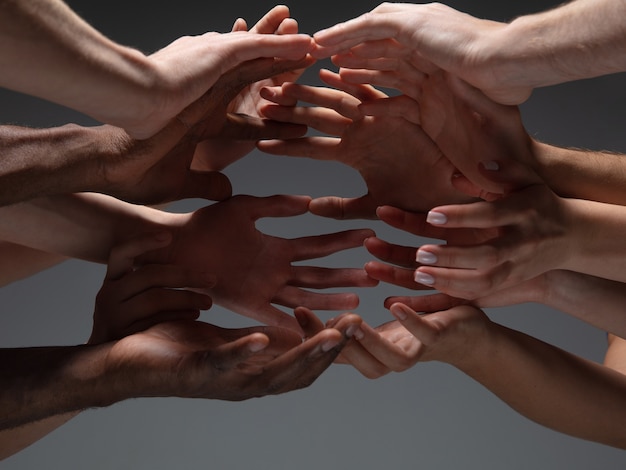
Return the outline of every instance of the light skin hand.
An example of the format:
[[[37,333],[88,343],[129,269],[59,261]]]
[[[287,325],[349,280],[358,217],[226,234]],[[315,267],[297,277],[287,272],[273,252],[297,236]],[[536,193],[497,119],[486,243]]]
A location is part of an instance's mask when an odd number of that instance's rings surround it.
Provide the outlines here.
[[[278,121],[303,124],[330,135],[319,137],[309,137],[278,141],[260,141],[257,146],[267,153],[295,156],[304,156],[315,159],[339,161],[359,171],[368,188],[368,194],[355,198],[326,197],[313,200],[310,211],[319,215],[336,218],[375,218],[376,207],[382,204],[392,204],[410,210],[426,210],[432,201],[454,201],[465,202],[472,199],[453,187],[451,181],[455,168],[419,126],[409,121],[400,113],[389,112],[392,116],[367,116],[361,119],[358,107],[364,101],[379,99],[386,95],[368,86],[347,84],[336,74],[324,69],[319,73],[323,81],[333,88],[319,88],[295,84],[285,84],[282,88],[266,90],[266,96],[278,105],[264,107],[263,114]],[[311,103],[314,107],[295,106],[297,101]],[[418,113],[415,101],[413,113]]]
[[[248,196],[236,196],[228,200],[208,206],[182,217],[175,223],[174,240],[170,247],[150,255],[144,262],[155,261],[168,264],[176,264],[200,271],[209,271],[217,276],[217,284],[206,291],[216,303],[228,309],[270,325],[275,325],[300,330],[294,318],[273,305],[277,304],[292,308],[303,305],[320,310],[343,310],[355,308],[358,304],[358,297],[351,293],[324,293],[307,290],[347,286],[365,287],[377,284],[361,269],[335,269],[291,264],[297,261],[319,258],[343,250],[362,246],[363,240],[374,233],[370,230],[357,230],[291,239],[286,239],[264,234],[255,228],[256,220],[265,217],[290,217],[307,213],[310,198],[305,196],[275,196],[263,198]]]

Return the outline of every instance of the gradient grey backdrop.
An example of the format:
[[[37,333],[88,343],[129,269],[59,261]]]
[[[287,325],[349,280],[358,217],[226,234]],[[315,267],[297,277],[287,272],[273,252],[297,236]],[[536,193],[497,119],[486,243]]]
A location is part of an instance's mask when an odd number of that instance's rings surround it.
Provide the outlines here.
[[[371,382],[346,366],[332,366],[311,388],[285,395],[238,403],[174,399],[134,399],[105,409],[88,411],[32,447],[2,463],[2,468],[14,470],[40,468],[138,469],[205,468],[228,469],[249,468],[366,468],[508,468],[615,468],[626,462],[623,452],[552,432],[518,415],[481,386],[448,365],[429,363]],[[34,277],[1,289],[0,343],[2,347],[79,344],[89,335],[94,297],[102,281],[104,267],[73,260]],[[112,39],[150,52],[162,47],[180,35],[229,30],[236,16],[244,16],[251,25],[274,4],[269,0],[216,2],[185,0],[171,1],[71,0],[70,5]],[[528,130],[540,139],[557,144],[625,152],[624,121],[626,94],[623,74],[538,90],[522,109]],[[263,155],[256,152],[227,170],[237,193],[264,195],[279,193],[361,195],[365,188],[357,173],[338,164]],[[491,318],[590,359],[601,362],[605,346],[605,334],[563,314],[537,305],[490,310]],[[4,91],[0,99],[0,121],[35,126],[52,126],[72,122],[91,124],[89,120],[68,110]],[[294,1],[289,5],[303,32],[310,33],[370,10],[376,1]],[[386,239],[416,245],[417,241],[372,222],[336,222],[305,216],[290,220],[264,220],[260,225],[264,231],[287,237],[327,232],[351,227],[372,226]],[[482,17],[503,20],[556,5],[559,1],[451,1],[452,6]],[[363,292],[359,312],[373,325],[391,319],[381,305],[384,298],[400,291],[396,287],[383,286]],[[320,262],[329,265],[361,266],[369,256],[360,248]],[[225,326],[245,325],[250,322],[215,307],[202,317]],[[188,201],[174,206],[178,210],[192,210],[202,202]],[[311,70],[302,79],[315,84],[317,75]]]

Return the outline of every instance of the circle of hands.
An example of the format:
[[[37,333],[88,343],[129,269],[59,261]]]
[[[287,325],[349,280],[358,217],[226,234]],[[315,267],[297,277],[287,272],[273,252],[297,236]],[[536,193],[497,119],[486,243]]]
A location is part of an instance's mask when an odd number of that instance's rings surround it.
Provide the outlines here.
[[[245,61],[224,73],[207,92],[150,139],[129,142],[129,155],[108,178],[120,182],[120,198],[139,203],[153,203],[195,197],[218,201],[191,213],[178,215],[174,227],[132,238],[111,251],[105,282],[97,297],[91,345],[116,340],[107,361],[129,374],[150,373],[155,394],[237,400],[289,391],[310,385],[332,362],[350,363],[368,378],[409,368],[418,361],[448,359],[459,353],[456,344],[476,339],[488,319],[478,308],[531,299],[549,268],[549,260],[564,254],[553,242],[563,224],[546,222],[563,218],[563,204],[532,171],[531,144],[516,107],[497,104],[465,82],[416,54],[396,39],[346,37],[349,44],[326,47],[312,40],[305,56],[295,60],[259,59]],[[219,171],[256,148],[266,153],[342,162],[360,173],[368,192],[351,198],[280,195],[270,197],[234,196],[228,179]],[[446,242],[415,247],[398,246],[377,238],[372,230],[364,229],[289,239],[264,234],[255,227],[261,217],[296,217],[309,212],[334,219],[379,219],[398,230]],[[336,287],[368,287],[384,282],[415,290],[438,289],[436,294],[387,298],[384,304],[396,318],[379,326],[369,326],[355,313],[345,313],[323,323],[312,310],[350,311],[358,306],[357,294],[316,291]],[[327,268],[295,264],[363,245],[376,259],[363,268]],[[200,313],[214,303],[266,325],[240,329],[226,329],[197,320]],[[272,10],[249,31],[265,34],[295,34],[299,29],[284,6]],[[304,70],[330,55],[339,71],[319,70],[322,87],[296,83]],[[144,163],[155,147],[164,151],[146,170]],[[532,210],[531,201],[539,200],[551,218]],[[246,34],[247,25],[238,19],[232,32]],[[497,161],[499,171],[484,163]],[[294,309],[293,316],[278,306]],[[305,135],[310,128],[320,135]]]

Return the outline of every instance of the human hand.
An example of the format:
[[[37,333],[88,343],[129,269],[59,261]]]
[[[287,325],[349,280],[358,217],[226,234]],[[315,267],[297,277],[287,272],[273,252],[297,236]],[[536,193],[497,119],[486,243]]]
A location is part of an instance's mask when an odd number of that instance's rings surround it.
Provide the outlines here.
[[[448,202],[453,201],[466,202],[472,199],[453,187],[451,180],[456,170],[442,152],[417,124],[413,123],[400,113],[392,111],[382,116],[360,116],[359,105],[364,101],[376,100],[386,96],[381,92],[364,84],[353,85],[343,82],[338,74],[322,69],[319,77],[333,89],[288,83],[279,88],[264,90],[264,96],[278,104],[263,108],[264,115],[278,121],[303,124],[330,135],[323,137],[306,137],[287,140],[260,141],[257,145],[261,150],[269,153],[339,161],[359,171],[368,188],[368,194],[355,198],[324,197],[312,201],[310,209],[314,214],[336,218],[375,218],[376,207],[388,204],[415,211],[426,211],[433,201]],[[300,107],[295,105],[300,99],[316,107]],[[419,113],[417,102],[413,101],[413,113]],[[393,107],[395,101],[386,101]]]
[[[261,138],[287,138],[300,136],[307,131],[304,126],[272,122],[257,118],[234,114],[229,111],[230,102],[248,85],[273,75],[279,75],[301,67],[311,61],[288,62],[271,59],[262,59],[244,63],[223,74],[207,93],[187,108],[164,129],[151,138],[143,141],[132,140],[118,130],[109,128],[102,129],[108,142],[116,144],[114,155],[102,164],[106,185],[101,191],[127,201],[139,203],[157,203],[193,197],[220,200],[230,196],[231,192],[230,184],[223,174],[210,170],[223,166],[226,161],[219,158],[212,164],[213,155],[209,155],[203,150],[197,151],[198,144],[206,140],[217,139],[223,142],[249,141],[253,142]]]
[[[128,131],[131,136],[140,139],[148,138],[167,125],[170,120],[203,95],[215,84],[224,73],[248,61],[263,58],[274,58],[292,60],[301,60],[313,48],[310,36],[302,34],[294,34],[292,29],[286,28],[283,34],[267,34],[264,30],[247,32],[240,29],[241,22],[237,22],[239,26],[232,32],[223,34],[211,32],[198,36],[187,36],[179,38],[164,48],[147,57],[148,63],[155,77],[153,102],[159,103],[147,116],[143,114],[142,119],[125,123],[113,122]],[[269,11],[258,23],[261,27],[276,21],[280,22],[290,14],[286,6],[278,6]]]
[[[516,188],[501,185],[485,177],[481,169],[497,166],[498,162],[509,162],[525,170],[524,184],[540,183],[536,143],[530,137],[524,128],[518,107],[500,105],[492,101],[479,91],[451,74],[440,71],[423,74],[408,66],[395,65],[388,71],[354,70],[350,68],[369,64],[368,60],[335,58],[335,63],[342,67],[340,74],[342,79],[350,83],[369,83],[373,85],[396,87],[405,94],[398,96],[362,104],[359,109],[364,115],[385,116],[402,116],[420,125],[463,176],[455,185],[462,183],[466,193],[486,199],[492,198]],[[415,109],[414,100],[420,105]],[[389,66],[381,63],[381,67]]]
[[[463,306],[424,315],[418,315],[405,305],[398,303],[391,305],[391,311],[397,319],[374,328],[363,322],[355,332],[353,339],[345,346],[336,362],[351,365],[368,378],[373,379],[378,378],[390,372],[401,372],[410,368],[418,362],[437,360],[457,365],[472,351],[473,346],[479,342],[485,326],[489,320],[480,310],[469,306]],[[307,323],[301,323],[306,334],[311,335],[321,330],[325,326],[309,310],[301,308],[296,310],[296,316],[307,315]],[[353,314],[344,314],[328,322],[326,327],[349,316]]]
[[[446,70],[480,89],[493,100],[505,104],[520,104],[528,98],[532,90],[531,83],[536,82],[536,77],[528,77],[523,68],[523,62],[505,61],[494,54],[502,40],[497,39],[505,32],[506,24],[473,17],[438,3],[422,4],[383,3],[370,12],[318,32],[314,36],[316,46],[312,54],[318,59],[341,53],[360,54],[363,49],[376,50],[378,59],[395,58],[400,56],[422,72],[431,73],[436,67]]]
[[[206,295],[188,290],[190,288],[210,288],[215,282],[214,276],[172,265],[145,265],[135,269],[135,259],[149,251],[164,248],[173,240],[167,231],[139,236],[112,248],[103,285],[97,295],[92,332],[87,344],[98,344],[118,339],[149,328],[159,323],[176,320],[196,319],[201,311],[211,307],[211,299]]]
[[[242,90],[228,103],[227,112],[240,118],[244,116],[249,125],[253,124],[266,126],[275,124],[262,119],[260,109],[267,103],[259,93],[262,88],[268,86],[278,86],[285,82],[292,82],[297,80],[307,66],[312,64],[314,60],[304,60],[300,69],[287,70],[283,73],[268,77],[251,83]],[[225,138],[220,136],[202,141],[198,145],[194,159],[194,168],[205,170],[221,170],[227,166],[250,152],[255,147],[255,141],[244,136]],[[273,8],[250,29],[251,34],[267,34],[294,35],[298,33],[298,25],[295,19],[289,17],[289,10],[286,6],[280,5]],[[247,26],[244,20],[240,18],[234,24],[233,31],[247,31]],[[285,130],[292,128],[297,132],[298,126],[284,126]],[[306,128],[301,126],[301,136],[306,132]],[[285,131],[277,129],[277,133]]]
[[[347,319],[335,328],[327,328],[305,342],[296,332],[276,327],[262,326],[238,329],[227,329],[197,321],[183,320],[158,324],[145,331],[128,336],[115,343],[108,354],[105,367],[116,375],[118,387],[126,388],[124,398],[143,396],[173,396],[191,398],[205,398],[238,401],[261,396],[279,394],[309,386],[333,361],[359,323],[358,317]],[[127,378],[134,377],[131,384]]]
[[[214,273],[217,277],[217,284],[206,291],[216,303],[230,310],[265,323],[299,330],[299,326],[293,317],[271,305],[276,304],[292,308],[302,305],[321,310],[344,310],[356,308],[359,298],[353,293],[324,293],[312,292],[304,288],[323,289],[331,287],[352,286],[363,287],[377,285],[362,269],[334,269],[299,265],[295,266],[293,262],[323,257],[345,249],[360,247],[365,239],[373,235],[372,230],[354,230],[323,235],[286,239],[264,234],[255,227],[256,220],[265,217],[286,217],[307,213],[310,198],[305,196],[275,196],[262,198],[240,195],[182,216],[173,234],[174,240],[170,247],[148,256],[144,261],[180,265],[192,269]]]

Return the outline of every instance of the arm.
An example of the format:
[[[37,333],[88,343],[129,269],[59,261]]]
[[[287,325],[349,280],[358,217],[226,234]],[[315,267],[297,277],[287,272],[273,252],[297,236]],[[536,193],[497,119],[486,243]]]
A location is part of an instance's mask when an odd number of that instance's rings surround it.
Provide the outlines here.
[[[309,36],[292,34],[262,34],[239,32],[225,34],[209,33],[200,36],[180,38],[161,50],[149,56],[131,48],[120,45],[105,37],[80,18],[60,0],[38,0],[34,1],[4,0],[0,4],[0,67],[3,71],[0,86],[47,99],[81,111],[101,121],[125,128],[133,137],[148,138],[162,128],[188,105],[202,96],[226,71],[243,62],[261,57],[295,59],[302,58],[310,48],[311,40]],[[287,7],[275,7],[261,21],[277,26],[290,15]]]
[[[626,5],[623,1],[601,0],[577,0],[551,10],[537,14],[523,16],[508,24],[479,19],[440,4],[417,5],[384,3],[369,13],[319,32],[314,35],[317,46],[315,57],[324,57],[344,51],[359,52],[359,45],[370,43],[382,51],[377,57],[385,57],[389,43],[401,44],[404,55],[417,67],[426,72],[441,68],[458,76],[479,89],[496,101],[506,104],[519,104],[529,96],[533,88],[626,70],[626,30],[621,20],[626,12]]]

